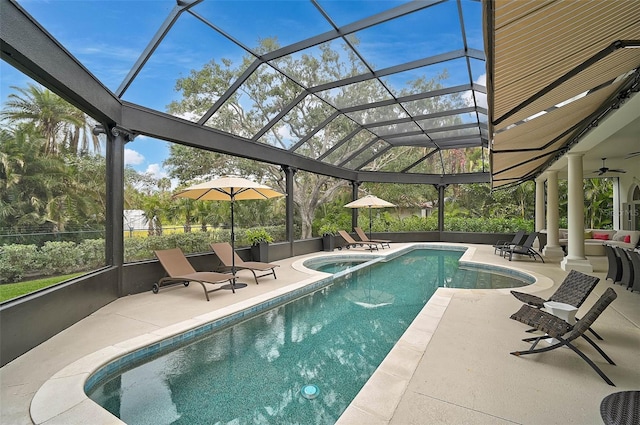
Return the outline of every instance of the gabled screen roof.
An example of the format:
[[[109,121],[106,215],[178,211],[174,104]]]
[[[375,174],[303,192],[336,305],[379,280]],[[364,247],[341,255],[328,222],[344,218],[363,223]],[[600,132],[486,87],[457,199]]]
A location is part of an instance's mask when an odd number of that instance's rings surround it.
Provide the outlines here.
[[[94,75],[121,100],[166,113],[201,126],[209,127],[242,140],[264,144],[332,166],[358,171],[383,171],[440,175],[486,172],[485,161],[474,160],[475,168],[446,164],[451,160],[469,155],[486,159],[488,144],[484,49],[481,2],[472,0],[424,1],[278,1],[157,0],[151,1],[75,1],[53,2],[28,1],[17,2]],[[388,159],[406,157],[404,163]]]

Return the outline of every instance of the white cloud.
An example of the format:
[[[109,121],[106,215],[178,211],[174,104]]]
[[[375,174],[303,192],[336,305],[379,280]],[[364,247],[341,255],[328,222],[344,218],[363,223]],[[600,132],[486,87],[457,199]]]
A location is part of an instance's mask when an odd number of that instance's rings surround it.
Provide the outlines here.
[[[476,92],[476,98],[477,106],[484,108],[488,108],[487,97],[484,93]],[[473,96],[471,91],[466,91],[463,95],[466,104],[470,106],[474,106]],[[477,84],[486,87],[486,74],[482,74],[475,82]]]
[[[157,179],[167,177],[167,172],[158,164],[150,164],[147,168],[144,173],[146,174],[150,174],[152,176]]]
[[[144,162],[144,156],[138,152],[134,150],[125,148],[124,153],[124,160],[126,165],[138,165]]]

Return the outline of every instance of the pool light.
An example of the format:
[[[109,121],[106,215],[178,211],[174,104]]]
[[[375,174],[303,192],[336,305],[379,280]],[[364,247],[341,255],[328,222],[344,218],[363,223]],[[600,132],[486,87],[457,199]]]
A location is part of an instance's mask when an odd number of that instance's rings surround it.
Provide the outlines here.
[[[306,384],[308,385],[304,385],[301,389],[301,393],[304,398],[311,400],[316,398],[319,394],[319,389],[316,385],[312,384]]]

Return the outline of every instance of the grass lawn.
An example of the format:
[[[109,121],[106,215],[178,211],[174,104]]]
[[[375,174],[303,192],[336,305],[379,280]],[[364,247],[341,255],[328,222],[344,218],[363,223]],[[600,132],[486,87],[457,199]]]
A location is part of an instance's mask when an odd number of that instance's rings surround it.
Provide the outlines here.
[[[0,302],[4,302],[4,301],[48,287],[69,279],[82,275],[83,273],[76,273],[72,274],[51,277],[40,279],[21,282],[8,284],[4,284],[0,285]]]

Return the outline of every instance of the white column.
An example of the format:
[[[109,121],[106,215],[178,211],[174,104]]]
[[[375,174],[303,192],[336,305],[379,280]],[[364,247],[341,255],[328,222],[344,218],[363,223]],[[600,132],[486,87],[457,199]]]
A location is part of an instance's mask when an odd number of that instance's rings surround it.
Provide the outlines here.
[[[546,221],[545,212],[545,192],[544,194],[545,179],[541,176],[535,179],[535,231],[540,232],[544,230],[546,240],[546,230],[545,225]],[[538,238],[538,248],[541,252],[544,247]]]
[[[620,208],[621,204],[620,189],[620,179],[616,177],[613,181],[613,229],[618,230],[622,229],[621,222],[622,212]]]
[[[545,180],[543,177],[538,177],[535,181],[535,230],[538,231],[545,229],[545,224],[546,220],[545,213],[545,196],[544,192]]]
[[[592,265],[586,258],[584,254],[584,191],[582,154],[576,154],[571,153],[567,154],[568,162],[568,240],[567,255],[561,263],[561,268],[566,271],[575,270],[588,273],[593,271]]]
[[[547,212],[546,216],[547,220],[547,243],[543,250],[543,256],[550,258],[562,258],[564,253],[559,243],[559,211],[558,202],[559,198],[558,193],[558,171],[549,171],[545,173],[547,177]]]

